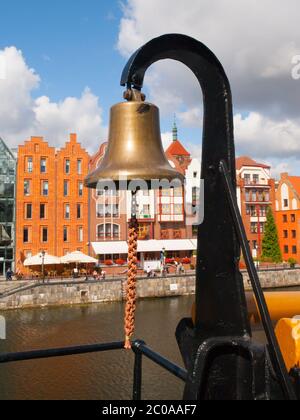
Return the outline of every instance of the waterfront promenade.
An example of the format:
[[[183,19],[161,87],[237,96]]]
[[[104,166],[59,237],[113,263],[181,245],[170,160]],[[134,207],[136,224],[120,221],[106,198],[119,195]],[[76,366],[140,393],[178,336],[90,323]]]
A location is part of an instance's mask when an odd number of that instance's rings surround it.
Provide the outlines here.
[[[52,279],[44,283],[39,280],[23,281],[11,281],[13,282],[0,281],[0,310],[55,306],[86,304],[112,302],[120,302],[124,300],[126,295],[126,277],[122,276],[104,280],[84,279]],[[161,298],[179,296],[186,296],[195,294],[195,272],[191,272],[184,275],[161,277],[154,277],[150,278],[140,277],[137,284],[137,292],[139,298]],[[300,287],[300,269],[271,270],[263,270],[259,272],[260,280],[263,288],[267,290],[279,288]],[[248,274],[244,272],[243,277],[246,290],[251,290]]]

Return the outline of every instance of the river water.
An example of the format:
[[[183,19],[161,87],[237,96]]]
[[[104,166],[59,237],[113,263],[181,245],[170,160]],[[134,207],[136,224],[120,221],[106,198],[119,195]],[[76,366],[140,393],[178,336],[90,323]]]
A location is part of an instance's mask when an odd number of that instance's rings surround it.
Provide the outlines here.
[[[0,365],[0,399],[90,399],[95,400],[130,399],[132,394],[133,360],[133,352],[117,351],[105,353],[61,358],[37,361],[20,362],[7,365]],[[118,341],[123,340],[123,316],[124,306],[120,303],[13,311],[4,313],[7,325],[7,340],[0,342],[0,352],[32,350],[44,348]],[[142,300],[138,302],[136,326],[136,338],[143,339],[152,348],[181,366],[182,362],[175,338],[175,329],[181,319],[190,315],[193,296],[175,298]],[[144,358],[143,381],[143,399],[181,399],[183,394],[183,383],[171,375]]]
[[[0,366],[0,399],[130,399],[132,392],[133,362],[133,352],[118,351],[105,353],[36,361],[20,362],[13,364]],[[3,313],[6,319],[7,331],[7,340],[0,342],[0,352],[32,350],[42,348],[119,341],[123,340],[123,319],[124,305],[120,303],[94,305],[13,311]],[[184,297],[180,298],[144,300],[138,302],[135,338],[142,339],[155,350],[182,366],[182,363],[175,338],[175,330],[178,323],[182,318],[190,315],[193,297]],[[143,399],[181,399],[183,392],[182,382],[144,358]]]

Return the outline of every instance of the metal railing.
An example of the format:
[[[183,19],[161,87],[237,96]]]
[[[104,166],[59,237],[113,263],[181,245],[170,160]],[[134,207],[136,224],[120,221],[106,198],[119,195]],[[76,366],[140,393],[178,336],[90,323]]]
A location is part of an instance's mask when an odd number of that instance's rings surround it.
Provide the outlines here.
[[[4,364],[24,361],[45,359],[68,356],[89,354],[94,353],[120,350],[124,350],[124,342],[117,342],[88,345],[60,348],[39,350],[24,352],[0,354],[0,364]],[[184,382],[187,380],[187,371],[183,369],[151,349],[144,341],[137,340],[132,343],[132,349],[135,359],[134,363],[132,400],[137,401],[142,400],[142,389],[143,373],[142,364],[143,356],[170,373]]]

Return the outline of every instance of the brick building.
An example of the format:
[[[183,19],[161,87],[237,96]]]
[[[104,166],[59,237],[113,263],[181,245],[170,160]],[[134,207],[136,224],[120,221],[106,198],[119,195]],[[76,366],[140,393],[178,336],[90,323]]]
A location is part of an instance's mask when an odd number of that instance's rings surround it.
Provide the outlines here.
[[[168,256],[173,256],[180,251],[180,241],[193,238],[192,225],[186,225],[185,204],[185,192],[183,187],[163,189],[158,191],[141,191],[137,192],[139,235],[139,241],[169,241],[173,241],[174,252],[170,251]],[[90,246],[90,251],[100,255],[100,259],[118,259],[127,247],[125,243],[128,238],[128,225],[131,215],[131,194],[123,191],[92,191],[90,193]],[[166,151],[166,155],[171,165],[184,175],[192,161],[191,156],[178,139],[176,125],[173,127],[173,142]],[[90,172],[96,169],[104,155],[106,148],[106,142],[90,160]],[[151,247],[155,249],[154,242],[149,242],[149,247],[144,244],[145,254],[141,258],[150,259]]]
[[[270,167],[262,163],[259,163],[248,157],[238,157],[236,161],[237,179],[237,196],[239,206],[252,252],[253,257],[260,257],[262,250],[262,244],[265,228],[267,210],[270,206],[275,213],[275,181],[271,178]]]
[[[277,225],[281,250],[284,261],[287,261],[291,258],[296,260],[300,264],[300,246],[299,242],[300,234],[300,176],[291,176],[287,173],[282,173],[276,192],[276,221]]]
[[[75,134],[71,134],[69,142],[60,151],[51,146],[41,137],[33,137],[18,148],[16,206],[16,253],[17,269],[24,271],[23,263],[24,259],[43,251],[56,256],[62,256],[77,249],[87,253],[88,231],[88,192],[83,186],[83,182],[88,172],[89,154],[79,145]]]

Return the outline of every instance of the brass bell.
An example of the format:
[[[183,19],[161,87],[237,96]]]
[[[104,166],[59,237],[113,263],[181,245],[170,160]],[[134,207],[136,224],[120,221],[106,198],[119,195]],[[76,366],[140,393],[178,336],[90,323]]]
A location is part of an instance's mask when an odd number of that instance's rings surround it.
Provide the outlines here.
[[[96,188],[98,183],[105,180],[110,180],[115,182],[118,188],[122,189],[117,182],[121,179],[125,179],[129,182],[135,180],[141,180],[146,181],[148,185],[152,180],[160,180],[164,179],[170,181],[177,180],[184,181],[184,176],[172,168],[166,157],[163,149],[160,129],[159,114],[159,109],[154,104],[143,102],[144,96],[139,92],[133,90],[124,98],[131,99],[126,102],[116,104],[111,108],[108,146],[103,159],[98,168],[87,177],[85,181],[85,185],[90,188]]]

